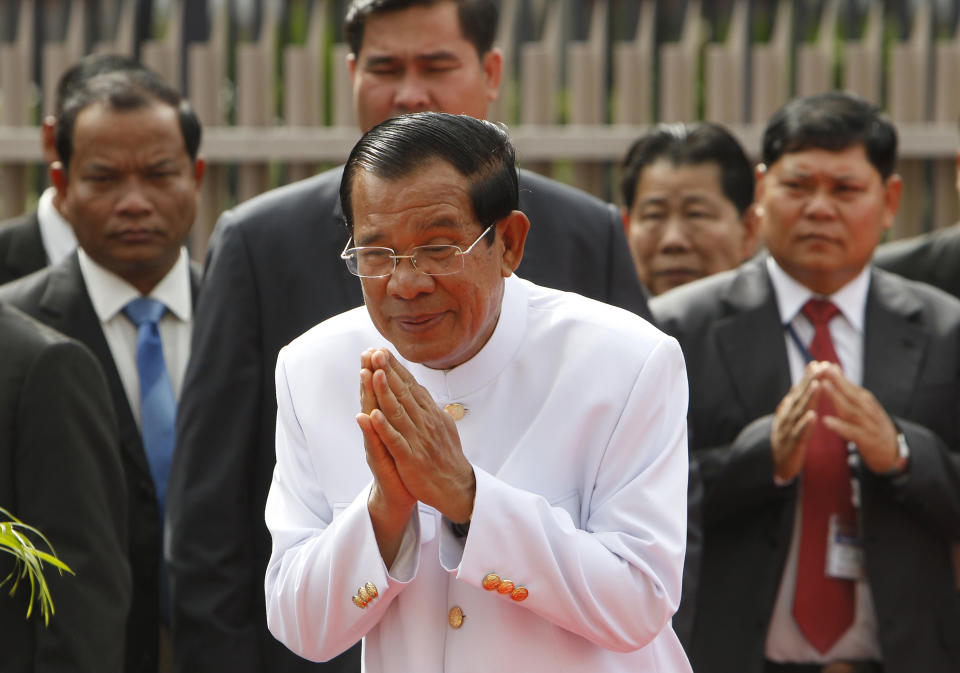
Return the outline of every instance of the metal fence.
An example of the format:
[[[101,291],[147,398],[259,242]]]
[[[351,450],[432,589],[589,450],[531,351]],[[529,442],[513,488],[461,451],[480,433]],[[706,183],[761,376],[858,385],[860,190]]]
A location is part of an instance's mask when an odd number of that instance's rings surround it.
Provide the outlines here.
[[[841,87],[884,105],[899,127],[905,196],[893,235],[899,237],[952,223],[958,216],[955,155],[960,143],[960,31],[957,0],[731,0],[714,2],[653,0],[500,0],[499,47],[504,51],[505,72],[500,96],[489,116],[509,124],[523,164],[616,202],[616,164],[630,143],[655,122],[707,119],[727,124],[755,157],[765,119],[788,98]],[[200,258],[217,214],[231,204],[343,160],[357,137],[340,26],[345,0],[21,0],[0,2],[0,216],[8,217],[27,209],[44,183],[39,124],[51,106],[53,88],[61,72],[84,53],[109,51],[134,55],[185,90],[205,126],[202,150],[209,167],[190,249]]]

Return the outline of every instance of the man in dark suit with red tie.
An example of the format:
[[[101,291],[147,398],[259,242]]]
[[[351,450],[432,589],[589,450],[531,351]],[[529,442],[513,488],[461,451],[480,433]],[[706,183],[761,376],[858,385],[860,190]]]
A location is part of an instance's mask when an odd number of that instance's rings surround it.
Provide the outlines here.
[[[690,375],[690,445],[700,461],[704,483],[704,547],[690,655],[694,669],[702,673],[947,672],[960,670],[960,602],[950,550],[960,539],[960,302],[941,291],[870,267],[871,254],[897,212],[903,183],[895,173],[896,130],[877,108],[849,95],[833,93],[791,101],[773,116],[765,131],[756,193],[768,255],[728,272],[683,286],[656,298],[651,305],[658,324],[681,341]]]

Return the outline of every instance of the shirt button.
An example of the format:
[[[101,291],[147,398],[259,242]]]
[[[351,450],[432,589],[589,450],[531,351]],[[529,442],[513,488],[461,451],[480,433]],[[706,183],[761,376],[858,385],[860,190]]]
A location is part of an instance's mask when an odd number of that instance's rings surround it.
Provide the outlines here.
[[[451,627],[456,630],[462,626],[465,616],[462,610],[459,606],[453,606],[448,613],[448,622]]]
[[[444,409],[455,421],[459,421],[465,416],[466,410],[462,404],[458,403],[453,403],[445,405]]]

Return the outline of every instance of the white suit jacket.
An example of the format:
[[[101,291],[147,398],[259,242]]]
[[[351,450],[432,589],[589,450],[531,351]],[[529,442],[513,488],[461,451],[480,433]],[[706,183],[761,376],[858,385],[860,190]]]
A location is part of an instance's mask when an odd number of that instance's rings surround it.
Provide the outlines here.
[[[478,488],[468,536],[459,539],[439,512],[422,504],[408,525],[398,558],[388,570],[379,553],[366,506],[371,480],[355,415],[359,410],[359,355],[366,347],[388,346],[362,307],[325,321],[281,350],[277,367],[277,464],[265,512],[274,543],[265,581],[268,624],[275,636],[302,657],[326,661],[363,638],[365,672],[424,673],[488,671],[675,672],[691,670],[669,621],[679,602],[685,540],[687,477],[687,382],[678,343],[632,313],[572,294],[542,288],[512,276],[506,279],[500,318],[491,339],[473,359],[449,371],[434,370],[399,359],[440,404],[461,403],[467,412],[457,424],[464,452],[474,466]],[[490,572],[529,591],[524,601],[482,587]],[[352,599],[369,582],[378,595],[362,608]],[[464,617],[458,629],[450,625],[449,614],[455,607]]]

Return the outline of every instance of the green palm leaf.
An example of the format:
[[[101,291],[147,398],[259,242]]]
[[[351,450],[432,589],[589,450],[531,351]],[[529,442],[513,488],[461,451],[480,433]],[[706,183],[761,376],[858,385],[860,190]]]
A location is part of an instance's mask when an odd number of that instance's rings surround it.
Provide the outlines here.
[[[31,617],[35,601],[39,603],[45,624],[49,625],[49,617],[55,613],[52,597],[43,572],[43,564],[48,564],[56,568],[59,573],[68,572],[73,574],[72,570],[57,557],[52,545],[49,541],[39,530],[22,522],[5,509],[0,506],[0,518],[10,519],[5,521],[0,521],[0,552],[11,554],[15,559],[14,568],[0,583],[0,587],[10,583],[9,595],[13,596],[22,581],[27,580],[30,586],[30,598],[27,608],[27,618]],[[38,548],[31,539],[30,535],[38,538],[49,551]]]

